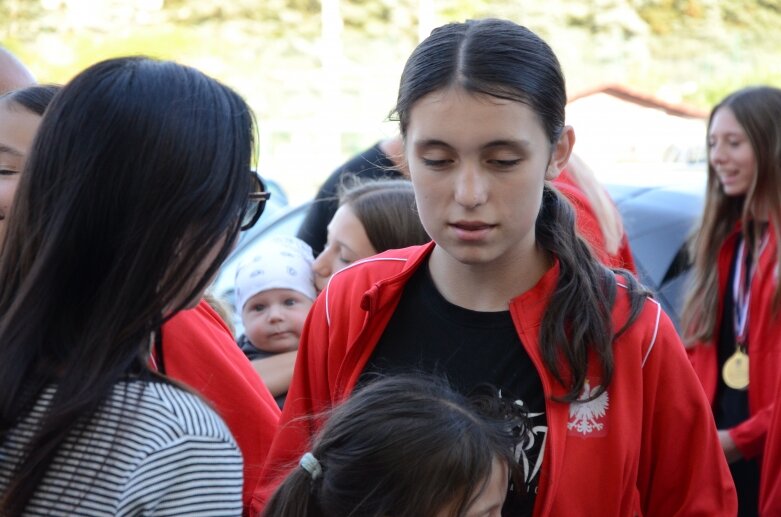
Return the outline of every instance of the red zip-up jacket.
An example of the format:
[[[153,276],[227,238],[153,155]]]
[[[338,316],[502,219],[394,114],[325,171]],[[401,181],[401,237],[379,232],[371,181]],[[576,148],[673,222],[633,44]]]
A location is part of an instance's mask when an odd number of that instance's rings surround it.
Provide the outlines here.
[[[548,430],[534,516],[674,516],[679,515],[735,516],[736,498],[730,474],[719,445],[710,409],[672,324],[655,301],[647,301],[638,320],[614,343],[615,374],[606,395],[597,399],[605,413],[584,424],[581,411],[590,406],[553,402],[551,396],[561,397],[567,392],[543,366],[538,340],[540,322],[558,278],[558,262],[529,291],[510,301],[510,311],[521,341],[538,370],[545,393]],[[315,302],[304,329],[291,387],[254,503],[259,510],[283,477],[305,452],[320,423],[318,418],[301,418],[320,414],[350,394],[399,302],[405,284],[434,248],[430,245],[390,251],[352,265],[333,276],[327,288]],[[620,287],[613,313],[616,329],[625,322],[629,308],[627,294]],[[590,386],[593,390],[599,382],[595,361],[591,361]]]
[[[761,253],[756,271],[752,280],[747,327],[748,336],[749,372],[750,383],[748,388],[749,418],[728,431],[744,458],[753,458],[762,455],[776,395],[776,389],[781,371],[781,315],[773,311],[772,300],[778,280],[776,273],[776,235],[771,227],[768,240]],[[740,229],[736,228],[725,241],[720,250],[718,258],[719,303],[716,322],[711,342],[697,344],[688,350],[689,357],[711,404],[715,403],[718,379],[721,374],[718,367],[718,339],[725,296],[732,296],[732,286],[727,285],[730,266],[736,250]]]
[[[764,517],[781,517],[781,411],[773,411],[763,458],[760,492],[760,514]],[[781,399],[781,382],[779,382],[776,393],[776,400]]]
[[[233,435],[242,453],[244,469],[243,501],[244,515],[250,515],[250,503],[278,423],[279,411],[277,404],[255,370],[236,344],[228,328],[219,316],[203,299],[195,308],[179,312],[162,326],[162,361],[153,354],[157,367],[163,366],[166,376],[186,384],[206,400],[223,420]]]

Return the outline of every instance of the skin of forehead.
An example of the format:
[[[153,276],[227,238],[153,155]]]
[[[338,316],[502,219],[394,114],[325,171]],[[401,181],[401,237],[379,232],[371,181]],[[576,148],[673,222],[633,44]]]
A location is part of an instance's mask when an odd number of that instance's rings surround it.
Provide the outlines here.
[[[29,86],[36,84],[36,81],[30,72],[18,59],[5,49],[0,48],[0,94],[13,90]]]

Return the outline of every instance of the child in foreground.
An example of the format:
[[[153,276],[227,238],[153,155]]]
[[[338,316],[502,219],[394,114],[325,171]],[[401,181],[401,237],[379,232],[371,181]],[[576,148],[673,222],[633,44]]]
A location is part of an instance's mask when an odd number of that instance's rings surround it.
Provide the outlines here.
[[[312,268],[313,258],[311,248],[301,240],[291,237],[277,237],[264,244],[260,252],[238,267],[235,280],[236,308],[240,311],[244,332],[238,339],[238,344],[247,357],[252,361],[281,407],[289,385],[294,361],[277,362],[264,369],[264,359],[283,354],[293,355],[298,348],[299,340],[308,312],[316,295]]]
[[[513,431],[518,431],[514,421],[524,422],[522,412],[498,410],[499,406],[481,401],[480,408],[454,391],[444,382],[425,377],[403,375],[375,380],[333,411],[309,451],[301,457],[299,467],[292,471],[270,500],[263,515],[267,517],[341,516],[346,515],[377,516],[500,517],[508,485],[516,466],[513,454]]]

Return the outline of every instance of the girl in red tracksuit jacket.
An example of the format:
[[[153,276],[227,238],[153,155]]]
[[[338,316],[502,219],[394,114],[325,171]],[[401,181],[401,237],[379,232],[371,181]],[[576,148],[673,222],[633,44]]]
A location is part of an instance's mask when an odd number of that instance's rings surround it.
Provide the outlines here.
[[[403,72],[396,109],[421,221],[433,241],[428,245],[392,251],[355,263],[336,274],[316,301],[305,327],[291,388],[257,494],[258,508],[309,447],[324,411],[348,397],[355,388],[382,374],[444,375],[464,394],[489,383],[513,404],[523,407],[530,422],[528,432],[520,433],[514,450],[523,479],[510,485],[502,515],[525,516],[735,515],[736,500],[726,463],[721,455],[709,407],[669,319],[631,276],[617,276],[600,264],[575,231],[573,208],[548,184],[566,165],[575,139],[573,129],[564,125],[565,87],[558,61],[549,46],[528,29],[504,20],[478,20],[439,27],[413,52]]]
[[[778,277],[779,240],[776,232],[781,222],[781,125],[781,90],[768,87],[753,87],[734,92],[712,110],[708,127],[709,160],[707,194],[701,226],[692,244],[694,269],[683,317],[690,357],[712,406],[723,451],[729,463],[737,489],[741,515],[757,515],[760,461],[775,400],[781,362],[781,319],[778,311],[781,299]]]

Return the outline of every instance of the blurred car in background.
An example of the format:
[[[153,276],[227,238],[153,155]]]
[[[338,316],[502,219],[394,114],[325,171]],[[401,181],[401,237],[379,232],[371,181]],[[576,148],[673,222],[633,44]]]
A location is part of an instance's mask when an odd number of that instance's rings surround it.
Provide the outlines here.
[[[700,170],[684,169],[655,174],[634,175],[629,182],[614,179],[604,184],[622,216],[625,230],[634,256],[641,282],[652,290],[674,323],[678,327],[688,267],[685,251],[686,242],[702,211],[705,188],[705,173]],[[234,305],[234,279],[238,263],[256,253],[266,239],[276,235],[295,235],[311,204],[311,200],[295,206],[276,207],[271,211],[269,206],[255,227],[245,233],[231,256],[226,260],[212,286],[213,294]],[[233,317],[238,334],[243,331],[239,312]]]
[[[679,321],[689,265],[686,242],[697,224],[703,208],[706,179],[705,171],[693,170],[683,170],[655,185],[631,185],[607,184],[606,187],[622,216],[624,226],[636,264],[640,281],[654,292],[657,299],[680,332]]]

